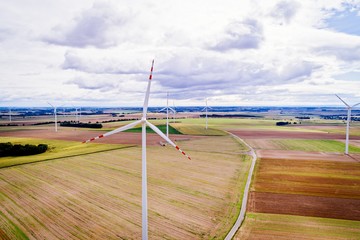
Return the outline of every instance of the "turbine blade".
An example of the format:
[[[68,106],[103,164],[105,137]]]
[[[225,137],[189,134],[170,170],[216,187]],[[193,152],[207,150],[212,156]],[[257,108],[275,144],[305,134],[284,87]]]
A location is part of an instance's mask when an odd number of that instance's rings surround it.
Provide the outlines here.
[[[157,112],[161,112],[167,109],[165,106],[164,108],[163,108]]]
[[[51,107],[55,108],[51,103],[47,102]]]
[[[335,94],[346,106],[350,108],[350,106],[342,99],[336,94]]]
[[[96,140],[113,134],[124,131],[130,129],[134,127],[140,123],[141,123],[141,120],[137,120],[139,121],[136,121],[127,125],[121,127],[114,130],[98,136],[87,140],[82,143],[88,143],[88,142]]]
[[[143,107],[143,117],[146,117],[148,105],[149,98],[150,92],[151,83],[153,70],[154,62],[154,60],[152,60],[152,64],[150,72],[148,84],[146,93]]]
[[[172,109],[174,108],[169,107],[170,110],[174,113],[176,113],[176,110]]]
[[[354,105],[350,108],[352,108],[360,104],[360,103],[358,103]]]
[[[192,159],[183,151],[164,134],[154,125],[147,121],[146,120],[146,124],[154,131],[159,135],[171,145],[174,147],[190,160]]]

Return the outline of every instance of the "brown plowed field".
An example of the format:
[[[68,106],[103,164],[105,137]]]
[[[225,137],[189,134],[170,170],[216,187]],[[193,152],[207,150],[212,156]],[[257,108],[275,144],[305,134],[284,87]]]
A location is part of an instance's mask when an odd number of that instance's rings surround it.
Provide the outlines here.
[[[249,139],[259,139],[257,138],[264,139],[274,138],[293,139],[344,139],[346,135],[342,134],[325,133],[319,132],[308,132],[286,131],[277,131],[261,130],[263,131],[257,130],[231,130],[232,133],[240,137],[240,138]],[[351,139],[356,140],[360,140],[360,136],[351,136]]]
[[[347,199],[332,197],[304,196],[306,195],[288,194],[270,193],[260,192],[251,192],[248,205],[249,211],[253,212],[270,213],[284,214],[308,216],[324,217],[331,218],[355,220],[360,220],[360,199]]]
[[[62,129],[57,132],[49,129],[37,129],[35,130],[20,130],[14,131],[0,132],[0,136],[7,137],[25,137],[32,138],[51,139],[64,140],[77,141],[81,142],[83,141],[102,134],[108,131],[94,131],[75,129],[68,129],[64,130]],[[96,140],[96,142],[101,143],[124,144],[134,144],[141,145],[141,133],[120,132],[107,137]],[[164,141],[159,135],[155,134],[147,133],[147,144],[152,145],[158,145],[160,141]],[[191,139],[202,138],[201,136],[175,135],[170,135],[170,139],[174,140]]]
[[[257,150],[256,152],[258,157],[261,158],[277,159],[302,160],[319,160],[328,161],[351,162],[360,162],[360,154],[356,154],[346,155],[342,153],[334,153],[312,152],[297,151],[291,150],[293,151],[285,150]]]

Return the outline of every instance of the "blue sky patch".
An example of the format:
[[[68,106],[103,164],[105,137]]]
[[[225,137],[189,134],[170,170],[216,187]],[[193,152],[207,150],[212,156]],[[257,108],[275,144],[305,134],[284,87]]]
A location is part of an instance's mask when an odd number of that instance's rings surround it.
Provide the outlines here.
[[[328,27],[339,32],[341,32],[354,35],[359,35],[360,37],[360,17],[357,12],[358,11],[351,11],[347,10],[342,12],[337,12],[330,18],[326,20],[326,23]]]

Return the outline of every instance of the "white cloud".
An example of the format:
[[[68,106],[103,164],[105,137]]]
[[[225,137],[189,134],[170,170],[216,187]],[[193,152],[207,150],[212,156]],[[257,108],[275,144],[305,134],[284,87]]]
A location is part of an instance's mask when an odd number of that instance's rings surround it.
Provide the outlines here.
[[[76,47],[82,47],[93,46],[101,48],[113,46],[117,45],[117,32],[123,32],[122,28],[131,16],[129,8],[119,9],[117,5],[106,2],[95,2],[91,8],[86,10],[76,17],[69,23],[64,23],[53,28],[50,36],[44,38],[44,41],[53,44]]]
[[[342,74],[360,70],[360,36],[342,33],[328,25],[326,20],[351,9],[356,10],[357,1],[344,0],[292,1],[285,0],[267,1],[243,1],[231,0],[221,4],[217,1],[165,1],[147,2],[140,0],[103,1],[81,0],[72,3],[60,1],[48,3],[38,0],[27,2],[14,0],[0,2],[0,8],[4,9],[0,26],[0,58],[1,70],[0,79],[2,90],[0,94],[4,104],[26,104],[33,98],[33,104],[40,105],[52,98],[92,105],[141,105],[151,61],[155,57],[154,83],[152,87],[152,104],[159,105],[164,103],[164,92],[170,91],[173,97],[184,104],[200,104],[205,96],[214,97],[219,105],[238,105],[237,101],[245,101],[249,104],[278,104],[314,103],[309,94],[322,93],[319,104],[333,102],[332,91],[354,98],[358,96],[359,82],[342,79]]]
[[[255,19],[246,19],[244,20],[230,23],[226,30],[224,38],[217,43],[213,48],[221,51],[233,49],[244,49],[259,48],[260,43],[263,39],[263,29],[262,24]]]

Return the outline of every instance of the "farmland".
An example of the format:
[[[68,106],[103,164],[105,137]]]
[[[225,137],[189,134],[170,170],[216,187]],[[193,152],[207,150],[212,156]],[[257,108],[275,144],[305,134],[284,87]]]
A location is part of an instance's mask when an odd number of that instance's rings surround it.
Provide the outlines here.
[[[326,140],[310,139],[259,139],[255,140],[247,140],[253,147],[257,149],[286,150],[290,150],[310,152],[312,151],[323,152],[342,152],[345,147],[345,143],[340,141],[335,140],[331,140],[325,139]],[[360,153],[360,148],[356,146],[350,145],[349,150],[350,153]]]
[[[1,142],[11,142],[17,144],[34,144],[47,143],[49,148],[47,152],[42,154],[32,156],[10,157],[2,157],[0,160],[0,168],[29,163],[34,162],[43,161],[66,157],[67,156],[73,156],[82,155],[90,153],[99,152],[129,147],[129,145],[124,145],[116,144],[112,145],[106,144],[95,144],[91,145],[85,144],[81,144],[80,142],[68,141],[57,140],[41,139],[21,138],[7,137],[0,137]]]
[[[347,156],[342,153],[345,147],[340,127],[318,122],[311,125],[309,121],[306,126],[296,126],[297,131],[271,129],[263,130],[241,130],[237,129],[230,131],[245,139],[247,143],[255,148],[259,158],[255,170],[255,175],[252,183],[248,207],[248,211],[244,224],[236,235],[237,239],[349,239],[357,239],[359,235],[360,221],[360,214],[358,210],[360,205],[360,167],[359,163],[360,159],[357,131],[360,129],[356,126],[352,128],[352,132],[349,151],[351,155]]]
[[[160,147],[162,139],[149,131],[147,135],[148,153],[149,233],[151,239],[223,239],[236,219],[251,159],[246,155],[247,149],[228,135],[226,130],[242,138],[256,150],[258,159],[249,196],[246,218],[236,237],[243,239],[291,239],[301,237],[305,239],[340,239],[357,238],[360,219],[358,208],[360,204],[360,168],[359,123],[352,124],[350,142],[350,156],[344,155],[344,125],[342,121],[311,119],[298,124],[279,127],[274,124],[280,119],[260,118],[253,119],[223,118],[208,118],[209,129],[204,128],[205,118],[180,118],[170,122],[170,137],[193,158],[191,162],[169,147]],[[1,141],[36,144],[48,143],[52,151],[37,156],[2,159],[4,166],[21,165],[0,169],[0,207],[1,235],[8,238],[27,239],[57,238],[76,239],[103,238],[108,239],[138,239],[141,235],[141,134],[138,129],[101,139],[95,144],[79,144],[84,140],[124,125],[129,121],[103,123],[104,128],[100,130],[59,128],[57,133],[53,133],[53,125],[1,127],[0,131]],[[150,120],[165,132],[165,119]],[[299,230],[304,229],[303,236]]]
[[[291,215],[277,214],[253,213],[248,213],[244,225],[240,230],[236,239],[325,239],[360,239],[360,222],[354,221],[335,219],[327,218],[307,217]]]
[[[55,238],[70,239],[138,239],[141,235],[141,148],[133,147],[77,156],[64,157],[53,160],[0,169],[0,204],[2,235],[14,239],[16,235],[36,239],[51,239]],[[222,239],[235,221],[240,205],[239,201],[250,160],[240,152],[246,149],[230,136],[220,136],[196,139],[179,143],[192,157],[193,161],[188,161],[170,147],[152,146],[148,147],[149,215],[149,234],[151,239],[194,239],[209,238]]]

